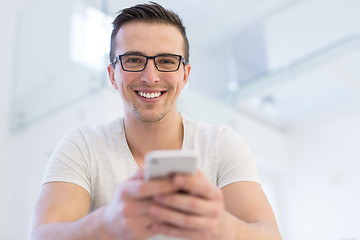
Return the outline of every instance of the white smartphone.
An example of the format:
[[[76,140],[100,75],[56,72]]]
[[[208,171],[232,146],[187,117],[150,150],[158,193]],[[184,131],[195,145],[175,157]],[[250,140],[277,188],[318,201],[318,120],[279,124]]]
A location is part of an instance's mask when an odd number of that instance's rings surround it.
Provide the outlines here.
[[[145,156],[144,171],[144,179],[148,180],[156,178],[162,178],[167,177],[174,173],[195,174],[197,167],[198,158],[199,158],[197,153],[193,151],[177,150],[159,150],[150,152]]]

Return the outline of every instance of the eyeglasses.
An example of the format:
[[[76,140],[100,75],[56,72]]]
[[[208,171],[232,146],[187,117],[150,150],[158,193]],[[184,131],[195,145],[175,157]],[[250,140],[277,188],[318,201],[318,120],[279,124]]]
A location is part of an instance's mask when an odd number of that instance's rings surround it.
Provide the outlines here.
[[[156,69],[161,72],[174,72],[178,70],[181,63],[186,64],[185,58],[180,55],[172,54],[163,54],[155,56],[146,56],[139,54],[123,54],[115,57],[112,63],[114,64],[119,61],[120,61],[122,69],[129,72],[140,72],[144,70],[146,66],[149,59],[153,59]]]

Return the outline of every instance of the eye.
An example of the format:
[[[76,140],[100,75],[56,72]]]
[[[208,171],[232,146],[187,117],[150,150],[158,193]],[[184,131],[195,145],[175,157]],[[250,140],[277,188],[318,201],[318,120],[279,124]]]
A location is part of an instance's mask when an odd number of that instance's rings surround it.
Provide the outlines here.
[[[163,64],[168,65],[176,64],[177,59],[176,61],[174,58],[170,57],[160,57],[157,59],[157,63],[159,64]]]
[[[122,60],[124,64],[143,64],[146,60],[147,59],[141,56],[131,55],[127,55],[129,56],[124,56]]]
[[[126,59],[126,62],[129,63],[137,63],[141,62],[141,59],[137,57],[130,57]]]
[[[174,64],[175,62],[171,60],[167,59],[165,59],[160,63],[167,64]]]

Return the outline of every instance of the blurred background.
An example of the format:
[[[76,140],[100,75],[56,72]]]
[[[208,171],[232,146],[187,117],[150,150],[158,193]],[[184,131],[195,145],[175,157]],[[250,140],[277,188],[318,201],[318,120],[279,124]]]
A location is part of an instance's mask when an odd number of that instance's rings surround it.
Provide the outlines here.
[[[179,109],[188,116],[209,122],[231,125],[246,139],[253,151],[261,176],[263,187],[274,209],[284,239],[295,240],[351,240],[360,239],[360,173],[360,0],[267,0],[179,1],[156,1],[177,12],[182,18],[188,32],[192,70],[189,83],[178,101]],[[0,0],[1,35],[0,42],[0,190],[0,239],[26,239],[32,211],[40,189],[41,181],[48,158],[53,148],[68,131],[80,125],[91,125],[111,120],[122,115],[122,101],[108,81],[106,70],[112,20],[119,9],[143,2],[126,0],[20,0],[8,1]]]

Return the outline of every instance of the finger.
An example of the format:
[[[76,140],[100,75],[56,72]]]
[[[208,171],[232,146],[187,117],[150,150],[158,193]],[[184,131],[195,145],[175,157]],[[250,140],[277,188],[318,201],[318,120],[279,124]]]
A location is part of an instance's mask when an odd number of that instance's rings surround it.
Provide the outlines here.
[[[186,229],[199,230],[207,228],[212,218],[208,218],[201,216],[188,214],[157,205],[156,206],[155,204],[150,207],[149,212],[150,216],[161,222],[178,227]]]
[[[154,197],[154,196],[163,194],[167,194],[175,192],[180,189],[178,187],[174,185],[170,179],[160,179],[148,181],[144,181],[139,179],[134,179],[136,180],[127,181],[126,183],[122,184],[120,188],[121,196],[127,198],[140,199],[144,199]]]
[[[129,231],[131,236],[136,239],[147,239],[156,234],[158,233],[153,229],[153,225],[156,224],[161,224],[161,223],[148,216],[138,216],[140,217],[132,218],[126,218],[121,221],[123,227],[128,231]]]
[[[194,215],[215,216],[220,212],[214,206],[214,202],[189,194],[169,194],[167,195],[161,195],[154,197],[154,201],[160,205],[170,208],[185,212],[190,213]]]
[[[149,216],[149,208],[153,205],[153,201],[150,199],[146,199],[148,200],[128,200],[124,202],[123,202],[117,206],[119,211],[122,216],[126,217],[145,216]]]
[[[179,174],[175,175],[173,179],[174,185],[185,191],[197,196],[207,199],[221,199],[222,195],[221,191],[207,179],[206,178],[200,170],[199,169],[195,175],[189,175]]]

